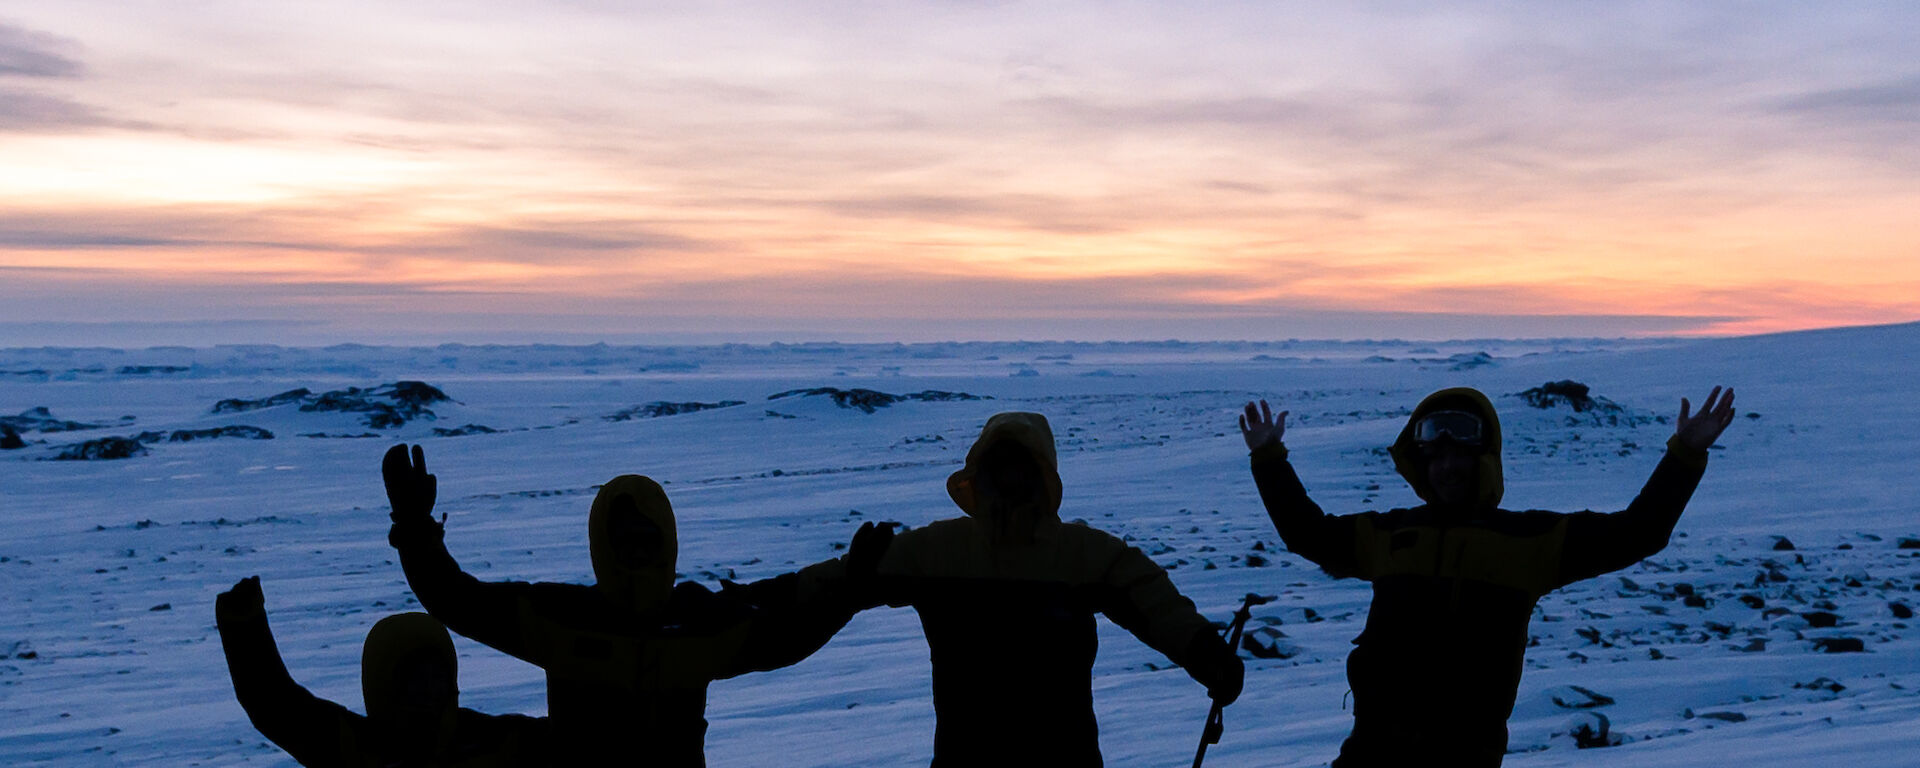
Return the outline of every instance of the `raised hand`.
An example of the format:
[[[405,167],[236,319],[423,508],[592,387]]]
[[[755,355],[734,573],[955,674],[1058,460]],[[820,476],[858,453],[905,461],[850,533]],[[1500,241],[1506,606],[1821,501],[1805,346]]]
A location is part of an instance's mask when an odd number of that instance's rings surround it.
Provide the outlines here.
[[[852,538],[846,559],[848,575],[857,580],[870,580],[876,574],[880,560],[892,542],[898,523],[888,522],[880,523],[866,522],[859,527]]]
[[[218,594],[216,598],[216,612],[235,616],[245,615],[263,610],[264,602],[259,576],[255,575],[240,580],[229,590]]]
[[[1682,444],[1699,451],[1709,449],[1734,419],[1734,392],[1732,388],[1726,388],[1723,396],[1721,387],[1716,386],[1702,405],[1698,413],[1690,416],[1691,403],[1683,397],[1680,412],[1676,421],[1676,435]]]
[[[423,449],[417,445],[411,447],[411,459],[406,443],[390,448],[383,459],[382,473],[392,510],[390,518],[397,525],[431,522],[431,514],[437,495],[437,478],[426,471]]]
[[[1239,427],[1249,449],[1254,449],[1269,443],[1279,444],[1282,440],[1288,411],[1282,411],[1276,415],[1264,399],[1256,403],[1250,401],[1245,407],[1245,411],[1239,418]]]

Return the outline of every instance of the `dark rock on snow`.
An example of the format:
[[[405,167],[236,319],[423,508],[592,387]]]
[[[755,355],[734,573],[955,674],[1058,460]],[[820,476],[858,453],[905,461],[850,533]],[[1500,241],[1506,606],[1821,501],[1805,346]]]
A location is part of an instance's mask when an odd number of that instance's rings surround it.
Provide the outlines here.
[[[214,405],[212,413],[220,413],[241,412],[305,401],[311,393],[307,388],[299,388],[256,400],[248,400],[235,398],[221,400]]]
[[[26,444],[19,434],[10,426],[0,425],[0,450],[11,450],[24,448]]]
[[[259,427],[247,425],[229,425],[220,427],[194,430],[150,431],[141,433],[133,439],[149,444],[159,442],[180,443],[219,438],[236,438],[262,440],[275,438],[271,431]]]
[[[794,397],[828,396],[838,407],[861,410],[866,413],[873,413],[879,408],[886,407],[898,402],[911,401],[935,401],[982,400],[991,398],[971,394],[931,390],[897,395],[866,389],[854,389],[846,390],[830,387],[816,387],[791,390],[771,395],[766,399],[771,400]]]
[[[366,414],[363,420],[367,426],[378,429],[395,428],[415,419],[433,419],[437,417],[428,405],[451,400],[439,389],[421,381],[404,380],[371,388],[350,387],[314,395],[306,388],[291,390],[257,400],[229,399],[219,401],[213,408],[214,413],[240,412],[297,403],[302,412],[345,412]]]
[[[1613,698],[1584,687],[1575,685],[1566,685],[1550,689],[1548,693],[1553,702],[1560,707],[1571,709],[1587,709],[1614,704]]]
[[[448,437],[496,433],[500,431],[480,424],[468,424],[455,428],[433,428],[433,432],[436,436]]]
[[[621,422],[641,418],[654,418],[743,405],[745,401],[731,400],[724,400],[715,403],[695,402],[673,402],[657,401],[624,409],[603,417],[607,421]]]
[[[1848,637],[1828,637],[1815,639],[1813,645],[1814,649],[1827,653],[1865,652],[1864,641],[1858,638]]]
[[[1247,631],[1242,637],[1242,646],[1253,658],[1268,659],[1289,659],[1300,654],[1302,649],[1287,640],[1284,633],[1274,627],[1260,627]]]
[[[54,460],[105,460],[129,458],[146,454],[148,450],[142,443],[134,439],[123,437],[106,437],[67,446],[54,456]]]
[[[40,406],[25,410],[16,416],[0,416],[0,426],[7,427],[19,432],[54,432],[88,430],[100,428],[105,425],[78,422],[54,418],[47,407]]]

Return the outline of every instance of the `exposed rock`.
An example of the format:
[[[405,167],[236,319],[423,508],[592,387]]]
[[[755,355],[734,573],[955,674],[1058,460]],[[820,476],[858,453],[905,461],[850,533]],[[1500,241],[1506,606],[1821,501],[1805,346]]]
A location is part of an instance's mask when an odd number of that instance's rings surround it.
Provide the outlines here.
[[[1830,628],[1838,625],[1840,617],[1833,613],[1822,611],[1801,612],[1800,616],[1806,620],[1808,628]]]
[[[911,401],[934,401],[983,400],[992,398],[964,393],[931,390],[897,395],[861,388],[846,390],[829,387],[818,387],[791,390],[771,395],[766,399],[775,400],[790,397],[802,397],[825,396],[830,397],[836,405],[842,408],[858,409],[866,413],[873,413],[879,408],[886,407],[898,402]]]
[[[118,367],[115,371],[116,375],[129,376],[182,373],[191,370],[188,366],[159,365],[130,365]]]
[[[1797,548],[1786,536],[1773,536],[1774,542],[1771,549],[1775,551],[1793,551]]]
[[[106,437],[66,446],[54,456],[54,460],[105,460],[129,458],[146,454],[148,450],[142,443],[134,439],[123,437]]]
[[[44,433],[96,429],[105,425],[84,423],[54,418],[47,407],[40,406],[25,410],[16,416],[0,416],[0,426],[8,427],[18,432],[40,432]]]
[[[654,418],[743,405],[745,401],[731,400],[724,400],[715,403],[697,402],[673,402],[657,401],[621,410],[603,417],[607,421],[621,422],[639,418]]]
[[[1920,550],[1920,537],[1900,537],[1897,541],[1897,548],[1904,550]]]
[[[1483,351],[1479,352],[1454,354],[1446,358],[1444,362],[1448,363],[1451,371],[1462,371],[1492,365],[1496,362],[1491,355]]]
[[[1694,713],[1689,709],[1683,714],[1689,718],[1698,718],[1709,719],[1732,723],[1745,722],[1748,718],[1742,713],[1730,711],[1722,711]]]
[[[293,403],[302,402],[312,394],[309,389],[299,388],[256,400],[225,399],[218,402],[213,406],[212,413],[220,413],[241,412]]]
[[[1838,693],[1845,690],[1845,686],[1827,677],[1820,677],[1810,682],[1796,683],[1792,686],[1796,689],[1825,691],[1832,693]]]
[[[1566,685],[1549,689],[1547,693],[1553,702],[1560,707],[1571,709],[1587,709],[1614,704],[1613,698],[1584,687],[1575,685]]]
[[[302,412],[346,412],[366,414],[363,420],[367,426],[377,429],[395,428],[415,419],[436,419],[436,415],[428,406],[434,403],[451,401],[440,389],[420,381],[403,380],[371,388],[351,387],[315,395],[305,388],[291,390],[258,400],[228,399],[219,401],[213,408],[214,413],[240,412],[297,403]]]
[[[1826,653],[1838,653],[1861,652],[1865,651],[1864,641],[1858,638],[1839,636],[1814,639],[1813,648]]]
[[[467,424],[456,428],[433,428],[433,432],[436,436],[445,437],[464,436],[478,434],[491,434],[500,431],[489,427],[478,424]]]
[[[1610,720],[1603,714],[1594,710],[1577,714],[1567,722],[1565,733],[1573,739],[1576,747],[1582,749],[1611,747],[1619,745],[1624,740],[1621,736],[1610,731]]]
[[[1915,616],[1913,608],[1902,602],[1896,601],[1889,603],[1889,609],[1894,617],[1902,620],[1911,619]]]
[[[1534,407],[1542,409],[1549,409],[1564,405],[1579,413],[1611,406],[1616,410],[1620,407],[1602,399],[1597,399],[1590,396],[1590,390],[1587,385],[1571,380],[1563,380],[1544,383],[1541,387],[1532,388],[1515,394]]]
[[[1569,380],[1561,380],[1512,394],[1523,399],[1527,404],[1540,409],[1568,408],[1575,413],[1565,419],[1567,426],[1636,426],[1661,421],[1660,417],[1643,413],[1635,413],[1620,405],[1604,398],[1591,396],[1587,385]]]
[[[1255,658],[1268,659],[1288,659],[1299,655],[1303,649],[1286,639],[1286,634],[1275,628],[1267,626],[1247,631],[1242,636],[1242,647]]]
[[[10,426],[0,425],[0,450],[11,450],[24,448],[26,444],[19,434]]]
[[[237,438],[261,440],[274,439],[274,433],[263,428],[247,425],[229,425],[220,427],[194,430],[154,431],[143,432],[133,438],[139,442],[148,444],[162,442],[180,443],[219,438]]]

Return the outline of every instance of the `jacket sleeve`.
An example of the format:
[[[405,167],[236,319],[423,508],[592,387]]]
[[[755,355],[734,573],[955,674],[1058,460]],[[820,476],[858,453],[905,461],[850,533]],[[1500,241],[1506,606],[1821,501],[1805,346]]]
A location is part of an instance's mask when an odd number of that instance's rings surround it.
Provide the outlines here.
[[[315,696],[291,678],[278,651],[264,611],[257,609],[237,611],[216,611],[216,622],[237,698],[255,729],[301,764],[309,766],[334,765],[339,762],[343,726],[363,718],[338,704]]]
[[[1164,569],[1138,549],[1108,535],[1117,552],[1103,574],[1101,585],[1106,596],[1100,609],[1109,619],[1200,679],[1201,671],[1189,656],[1196,649],[1195,638],[1199,632],[1215,633],[1212,624],[1198,613],[1193,602],[1179,592]],[[1211,685],[1212,681],[1202,679],[1201,683]]]
[[[798,663],[823,647],[859,610],[845,586],[803,591],[803,582],[811,580],[816,582],[842,563],[838,558],[802,570],[747,584],[729,586],[722,591],[722,598],[744,602],[751,626],[739,648],[721,676],[730,677],[749,672],[772,670]]]
[[[1256,448],[1251,455],[1252,471],[1263,505],[1282,540],[1290,551],[1318,565],[1336,577],[1367,577],[1361,571],[1357,556],[1355,517],[1326,515],[1308,496],[1300,479],[1288,460],[1286,448],[1276,442]]]
[[[445,547],[443,533],[438,523],[426,523],[416,527],[396,524],[389,539],[398,551],[401,564],[411,589],[427,612],[455,632],[507,654],[543,667],[548,660],[542,643],[529,642],[526,628],[532,585],[521,582],[483,582],[462,571]]]
[[[1679,443],[1677,437],[1669,440],[1666,453],[1640,492],[1625,510],[1610,514],[1583,512],[1569,514],[1558,583],[1564,585],[1626,567],[1664,549],[1679,518],[1701,479],[1707,464],[1707,454]]]

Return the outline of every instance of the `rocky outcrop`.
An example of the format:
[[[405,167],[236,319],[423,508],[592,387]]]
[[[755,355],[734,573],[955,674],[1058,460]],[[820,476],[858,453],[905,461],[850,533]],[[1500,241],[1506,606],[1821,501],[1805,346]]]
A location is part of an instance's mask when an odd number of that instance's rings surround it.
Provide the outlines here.
[[[657,401],[620,410],[603,417],[607,421],[621,422],[641,418],[654,418],[743,405],[745,401],[731,400],[710,403],[702,402],[673,402]]]
[[[364,425],[377,429],[395,428],[415,419],[433,420],[437,417],[429,405],[451,400],[443,391],[422,381],[404,380],[371,388],[352,387],[315,394],[305,388],[291,390],[257,400],[229,399],[219,401],[213,408],[213,413],[231,413],[296,404],[302,412],[339,412],[362,413]]]
[[[230,413],[241,412],[305,401],[312,393],[304,387],[255,400],[248,400],[235,398],[218,401],[213,407],[212,413]]]
[[[148,450],[145,445],[133,438],[121,437],[106,437],[66,446],[52,458],[56,460],[73,461],[108,460],[130,458],[146,454]]]
[[[0,427],[7,427],[19,432],[55,432],[97,429],[105,425],[76,422],[55,418],[47,407],[41,406],[27,409],[16,416],[0,416]]]
[[[879,408],[887,407],[895,403],[909,401],[934,401],[983,400],[992,398],[964,393],[931,390],[898,395],[860,388],[844,390],[830,387],[819,387],[790,390],[769,396],[768,401],[792,397],[830,397],[838,407],[861,410],[866,413],[873,413]]]

